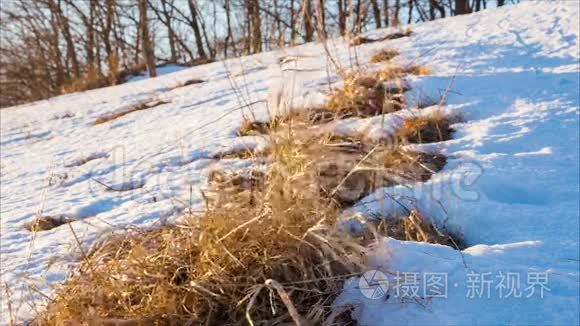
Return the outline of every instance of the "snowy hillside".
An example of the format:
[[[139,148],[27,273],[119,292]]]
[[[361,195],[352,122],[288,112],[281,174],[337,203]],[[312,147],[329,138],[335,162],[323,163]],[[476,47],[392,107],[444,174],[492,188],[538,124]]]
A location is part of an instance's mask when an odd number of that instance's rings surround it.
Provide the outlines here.
[[[468,248],[462,251],[439,245],[387,239],[375,250],[368,269],[384,271],[391,285],[405,277],[399,288],[370,282],[372,296],[360,288],[366,281],[353,277],[336,303],[353,305],[355,318],[363,325],[420,324],[551,324],[572,325],[580,323],[579,109],[580,105],[580,7],[575,1],[527,3],[413,26],[411,37],[350,47],[345,40],[329,40],[329,50],[342,66],[360,64],[371,70],[370,55],[386,46],[400,49],[394,62],[421,64],[433,69],[433,74],[408,78],[413,90],[406,94],[409,103],[428,95],[435,98],[448,94],[443,112],[462,114],[463,122],[455,124],[453,140],[416,146],[421,150],[442,152],[449,158],[446,167],[429,181],[410,188],[401,186],[381,189],[350,210],[381,210],[373,198],[382,194],[414,197],[420,208],[460,233]],[[175,221],[184,210],[202,210],[205,204],[199,190],[205,186],[209,169],[219,166],[239,167],[252,163],[245,160],[218,160],[214,157],[241,146],[260,146],[263,138],[237,136],[244,115],[266,120],[268,98],[273,90],[294,80],[294,103],[321,103],[329,90],[325,49],[315,42],[294,48],[214,63],[109,88],[62,96],[1,111],[1,240],[2,281],[11,290],[2,294],[2,323],[10,323],[10,313],[20,321],[34,315],[36,302],[42,302],[65,277],[77,261],[78,241],[86,248],[100,235],[130,227]],[[76,222],[33,234],[21,227],[38,215],[73,217]],[[432,276],[440,277],[445,292],[429,293]],[[376,127],[376,118],[355,122],[353,128]],[[114,115],[148,99],[151,107]],[[298,60],[280,64],[279,57],[292,55]],[[378,30],[366,36],[382,36],[390,31]],[[397,124],[396,113],[384,120]]]

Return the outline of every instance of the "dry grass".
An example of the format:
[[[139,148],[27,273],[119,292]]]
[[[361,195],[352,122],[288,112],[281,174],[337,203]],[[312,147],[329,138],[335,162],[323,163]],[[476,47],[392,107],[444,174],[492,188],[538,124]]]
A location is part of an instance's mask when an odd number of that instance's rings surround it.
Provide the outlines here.
[[[169,102],[161,100],[155,100],[147,99],[137,104],[126,107],[103,115],[97,118],[93,123],[93,125],[103,124],[104,123],[117,119],[130,113],[142,110],[153,108],[157,106],[169,103]]]
[[[289,129],[304,129],[315,125],[327,123],[334,120],[344,118],[344,116],[340,116],[335,112],[326,108],[310,108],[305,110],[293,111],[283,116],[277,116],[266,122],[258,121],[244,120],[238,132],[238,136],[251,136],[273,134],[280,130]]]
[[[417,66],[413,66],[407,67],[407,69],[408,73],[414,75],[429,75],[433,73],[433,71],[429,68],[424,66],[416,65]]]
[[[397,82],[392,85],[386,85],[382,83],[383,79],[374,76],[362,75],[357,74],[345,78],[343,88],[335,91],[330,97],[328,104],[329,109],[343,117],[350,117],[354,116],[361,117],[368,117],[398,111],[403,107],[403,98],[402,94],[407,90],[404,85],[401,79],[397,79]],[[396,78],[394,76],[391,80]]]
[[[109,85],[109,80],[107,76],[100,74],[98,70],[93,67],[88,70],[84,75],[78,78],[73,78],[66,84],[62,88],[61,93],[66,94],[76,92],[84,91],[92,89],[101,88]]]
[[[357,36],[352,38],[349,43],[350,46],[357,46],[363,44],[378,42],[383,41],[396,39],[410,36],[412,34],[412,30],[408,27],[406,30],[389,34],[382,37],[376,38],[370,38],[361,36]]]
[[[425,74],[431,72],[428,68],[421,66],[412,66],[404,67],[388,63],[380,69],[372,72],[357,72],[344,76],[342,88],[333,91],[330,96],[325,108],[313,108],[306,110],[292,111],[284,116],[277,116],[267,122],[244,120],[238,132],[239,136],[249,136],[270,134],[285,127],[293,129],[303,129],[315,125],[352,117],[370,117],[398,111],[404,107],[404,93],[411,89],[404,79],[409,74]]]
[[[314,137],[302,137],[296,133],[277,136],[275,147],[284,147],[285,156],[271,158],[274,163],[281,159],[286,164],[301,164],[308,167],[302,172],[296,175],[286,174],[287,180],[284,191],[309,194],[308,196],[317,200],[330,202],[338,207],[343,208],[351,205],[378,188],[393,185],[427,181],[435,173],[441,170],[446,163],[446,156],[425,153],[408,151],[390,144],[368,143],[364,141],[362,137],[349,137],[334,135],[321,135]]]
[[[407,214],[393,218],[384,218],[379,216],[375,219],[370,221],[366,220],[362,220],[362,225],[371,225],[362,230],[359,234],[362,243],[372,242],[376,234],[388,236],[399,240],[408,241],[424,242],[445,245],[460,250],[465,248],[464,243],[455,235],[444,228],[438,228],[425,217],[419,213],[417,209],[413,208],[408,211]],[[361,219],[360,215],[357,219]]]
[[[52,119],[55,120],[63,119],[67,119],[70,118],[75,117],[75,114],[69,111],[59,114],[55,114]]]
[[[432,73],[432,69],[422,66],[418,65],[400,66],[388,63],[379,70],[373,73],[372,76],[376,79],[380,81],[393,81],[399,80],[410,74],[413,75],[428,75]]]
[[[97,159],[106,158],[109,156],[107,153],[99,152],[94,152],[96,153],[92,153],[85,157],[80,158],[69,163],[64,165],[64,166],[68,168],[81,166],[89,162]]]
[[[347,236],[339,233],[333,227],[338,215],[336,207],[300,192],[286,191],[287,173],[295,175],[306,172],[307,166],[294,159],[287,165],[283,158],[294,154],[279,146],[275,155],[280,157],[267,173],[267,183],[253,205],[230,198],[229,205],[216,204],[202,216],[190,216],[183,224],[105,238],[89,252],[80,269],[62,287],[43,313],[36,319],[39,324],[58,324],[67,321],[101,323],[116,321],[131,324],[197,324],[220,325],[250,323],[265,325],[294,321],[320,323],[329,316],[331,302],[340,291],[344,279],[361,271],[363,264],[363,249]],[[224,184],[235,183],[232,179]]]
[[[370,61],[371,63],[375,63],[389,61],[396,56],[399,55],[399,51],[395,49],[387,48],[389,49],[384,49],[379,51],[371,56]]]
[[[266,148],[255,149],[247,148],[239,148],[239,149],[222,153],[213,154],[212,158],[220,160],[225,159],[255,159],[264,157],[268,156],[269,150]]]
[[[244,122],[239,135],[271,134],[271,143],[267,153],[270,163],[267,169],[232,172],[218,170],[210,172],[208,189],[203,192],[207,210],[199,215],[187,214],[179,224],[109,236],[96,243],[85,257],[79,269],[62,285],[43,313],[34,322],[41,325],[69,324],[176,325],[267,325],[291,323],[302,325],[343,325],[351,321],[347,314],[332,314],[331,304],[341,291],[345,280],[364,271],[367,245],[378,237],[387,235],[406,240],[421,241],[451,245],[456,240],[445,235],[413,209],[403,218],[366,223],[370,227],[362,234],[352,234],[337,227],[341,210],[380,187],[426,181],[446,164],[445,156],[406,151],[400,148],[364,142],[356,136],[351,138],[333,135],[297,137],[306,127],[350,116],[371,116],[401,109],[405,87],[398,83],[407,71],[394,69],[383,76],[348,76],[344,88],[332,94],[328,108],[297,112],[266,122]],[[394,87],[383,82],[395,80]],[[244,157],[256,154],[231,154]]]
[[[214,199],[207,195],[207,210],[203,215],[187,216],[182,224],[107,237],[93,246],[79,269],[60,289],[36,322],[43,325],[70,323],[123,324],[135,325],[156,323],[160,325],[191,324],[221,325],[244,324],[267,325],[291,322],[307,325],[324,323],[332,325],[331,304],[341,291],[344,280],[363,271],[368,236],[360,237],[339,231],[336,225],[342,204],[338,202],[345,190],[357,192],[359,188],[350,186],[364,180],[363,191],[371,190],[378,176],[369,174],[367,167],[381,167],[380,179],[387,175],[423,179],[426,172],[445,163],[425,160],[418,154],[372,148],[368,145],[338,147],[326,139],[313,139],[306,143],[289,137],[275,139],[270,156],[272,163],[266,172],[251,170],[243,174],[214,171],[209,177],[210,187],[222,197]],[[405,227],[405,231],[415,240],[441,242],[422,221],[410,218]],[[391,229],[379,223],[374,234],[383,235]],[[340,167],[329,167],[332,162],[349,162]],[[434,163],[428,170],[420,166]],[[416,168],[399,170],[406,165]]]
[[[242,125],[239,130],[238,133],[239,136],[252,136],[268,134],[271,128],[272,122],[253,121],[246,119],[242,121]]]
[[[36,216],[31,222],[25,223],[22,227],[27,230],[31,232],[46,231],[74,221],[76,219],[70,217],[62,216]]]
[[[396,135],[397,140],[403,143],[429,143],[445,141],[450,139],[453,132],[453,130],[450,126],[453,122],[451,118],[444,116],[437,111],[433,114],[425,116],[417,117],[406,120],[401,127],[397,130]]]
[[[206,203],[207,209],[213,209],[221,207],[239,206],[246,207],[246,206],[253,207],[260,201],[263,193],[266,179],[266,175],[263,171],[256,169],[251,169],[237,172],[225,171],[220,169],[210,171],[208,178],[208,189],[202,192]]]

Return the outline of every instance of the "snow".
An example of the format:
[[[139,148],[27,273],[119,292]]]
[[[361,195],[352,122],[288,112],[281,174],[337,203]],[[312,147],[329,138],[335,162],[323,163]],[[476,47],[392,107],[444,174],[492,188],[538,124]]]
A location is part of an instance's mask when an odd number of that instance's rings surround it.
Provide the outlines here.
[[[190,67],[174,64],[167,64],[160,66],[156,67],[157,76],[160,76],[188,69]],[[147,70],[143,70],[145,71],[140,72],[136,75],[130,75],[126,82],[130,83],[150,78],[149,73]]]
[[[371,249],[369,269],[384,272],[390,282],[386,294],[376,299],[365,298],[358,278],[350,279],[336,305],[351,304],[361,325],[409,324],[579,324],[580,239],[579,228],[579,141],[580,73],[579,6],[573,1],[531,2],[414,26],[412,37],[356,47],[358,62],[369,69],[375,67],[367,64],[372,53],[387,46],[399,48],[401,54],[395,61],[426,65],[435,71],[432,75],[409,78],[412,90],[408,101],[428,95],[436,98],[451,85],[443,111],[462,114],[463,122],[455,124],[455,139],[442,143],[414,146],[422,150],[443,152],[450,158],[447,167],[428,182],[411,187],[381,188],[343,215],[379,211],[386,214],[398,208],[381,199],[385,192],[407,202],[411,196],[422,212],[459,233],[469,247],[462,252],[443,246],[386,239]],[[243,160],[219,161],[214,157],[242,146],[265,146],[259,137],[239,138],[236,134],[244,116],[264,120],[270,115],[266,103],[276,103],[275,93],[293,96],[292,103],[304,106],[320,103],[320,98],[337,79],[335,73],[328,74],[324,48],[319,44],[307,44],[300,47],[208,64],[104,89],[66,95],[21,106],[1,110],[1,229],[2,281],[11,289],[12,313],[19,321],[31,316],[44,295],[50,295],[77,260],[75,235],[88,247],[96,238],[132,225],[151,225],[174,220],[184,209],[203,209],[203,201],[199,191],[205,184],[209,170],[221,165],[236,170],[249,164]],[[396,272],[418,276],[421,285],[427,272],[447,275],[447,297],[425,296],[406,298],[397,295]],[[404,111],[385,116],[387,128],[381,129],[377,119],[347,120],[330,127],[342,132],[366,130],[374,138],[390,133],[398,124],[396,116],[416,113]],[[74,233],[66,226],[32,235],[20,227],[38,214],[71,216],[80,219],[71,224]],[[152,98],[170,102],[147,110],[137,111],[100,125],[92,125],[97,117]],[[520,274],[522,298],[499,295],[500,275]],[[329,43],[329,50],[345,68],[356,60],[345,41],[336,39]],[[475,275],[484,275],[493,281],[489,295],[469,297]],[[537,291],[527,299],[528,277],[548,275],[543,299]],[[5,292],[2,296],[2,323],[11,321]],[[117,189],[129,185],[143,187],[128,191],[109,191],[102,183]],[[194,77],[206,82],[176,88]],[[294,56],[296,61],[278,64],[279,56]],[[277,109],[287,109],[287,102],[278,103]],[[384,35],[388,30],[379,30],[368,34]],[[289,91],[288,80],[296,81]]]

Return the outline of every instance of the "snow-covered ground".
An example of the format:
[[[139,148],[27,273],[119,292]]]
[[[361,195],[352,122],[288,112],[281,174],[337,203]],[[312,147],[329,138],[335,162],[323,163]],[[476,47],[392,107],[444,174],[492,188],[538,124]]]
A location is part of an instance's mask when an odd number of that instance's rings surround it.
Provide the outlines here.
[[[163,75],[172,73],[187,69],[189,68],[186,66],[179,65],[173,64],[167,64],[162,66],[157,67],[156,72],[157,72],[157,76],[161,76]],[[129,76],[127,82],[134,82],[147,79],[149,78],[149,74],[147,70],[145,70],[136,75]]]
[[[401,324],[555,324],[576,325],[580,323],[579,144],[580,73],[579,6],[575,1],[532,2],[414,26],[412,37],[360,46],[355,49],[347,47],[344,40],[329,41],[329,49],[345,68],[358,62],[372,70],[378,66],[368,64],[370,54],[387,46],[399,48],[401,55],[394,61],[425,64],[434,70],[433,75],[410,78],[412,98],[430,94],[436,98],[451,85],[444,111],[462,114],[464,122],[455,125],[454,139],[444,143],[424,145],[420,149],[445,152],[450,163],[430,181],[412,188],[385,188],[366,198],[352,210],[387,210],[394,207],[372,199],[384,192],[404,198],[413,197],[420,209],[460,233],[468,248],[460,252],[444,246],[387,239],[375,248],[365,279],[351,278],[336,305],[349,304],[362,325]],[[328,89],[327,60],[321,44],[309,44],[294,48],[209,64],[161,76],[113,87],[62,96],[1,111],[1,239],[2,281],[9,288],[12,315],[22,319],[34,314],[35,304],[50,294],[76,260],[77,237],[86,247],[99,235],[133,225],[149,225],[175,219],[183,209],[202,209],[203,203],[199,189],[205,184],[208,170],[216,166],[241,166],[248,163],[237,159],[225,163],[212,157],[241,145],[252,146],[260,143],[258,139],[236,137],[243,116],[267,117],[266,102],[271,89],[296,81],[294,93],[298,102],[318,101]],[[66,215],[80,220],[33,236],[20,226],[38,215]],[[92,125],[96,118],[147,99],[163,100],[170,103],[131,113],[106,123]],[[2,294],[2,323],[10,322],[6,290]],[[280,65],[277,59],[283,55],[299,55],[298,61]],[[137,186],[133,191],[112,191],[103,185],[114,188]],[[206,82],[174,88],[192,79],[201,79]],[[389,31],[381,30],[371,33],[381,36]]]

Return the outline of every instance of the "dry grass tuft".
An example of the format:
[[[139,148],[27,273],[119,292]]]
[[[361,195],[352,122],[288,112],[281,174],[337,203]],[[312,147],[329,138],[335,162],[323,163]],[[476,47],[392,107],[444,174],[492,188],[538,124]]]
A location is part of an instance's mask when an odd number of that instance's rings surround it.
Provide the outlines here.
[[[263,171],[256,169],[245,170],[238,172],[220,170],[211,170],[208,177],[208,189],[202,192],[208,209],[213,209],[221,207],[238,206],[247,207],[245,206],[254,207],[260,201],[263,193],[266,180],[266,175]]]
[[[68,168],[81,166],[89,162],[97,159],[106,158],[109,156],[107,153],[101,152],[96,152],[88,155],[88,156],[77,159],[69,163],[64,165],[64,166]]]
[[[137,104],[126,107],[103,115],[97,118],[93,123],[93,125],[96,125],[111,121],[126,115],[130,113],[138,111],[153,108],[165,104],[169,103],[168,101],[147,99],[147,100],[141,102]]]
[[[335,112],[325,108],[311,108],[303,110],[292,110],[287,114],[283,116],[277,116],[266,122],[258,121],[244,120],[238,132],[238,136],[251,136],[273,134],[284,129],[303,129],[311,126],[330,122],[331,121],[343,118]]]
[[[426,116],[417,117],[406,120],[396,133],[396,138],[403,143],[431,143],[445,141],[450,139],[453,132],[453,130],[450,126],[453,122],[451,118],[443,116],[438,111],[433,114]]]
[[[430,68],[423,66],[411,66],[406,68],[409,74],[416,75],[429,75],[433,73],[433,72]]]
[[[66,119],[70,118],[75,117],[75,114],[69,111],[59,114],[55,114],[52,119],[53,120]]]
[[[270,132],[270,128],[273,122],[253,121],[246,119],[244,119],[238,132],[238,136],[252,136],[268,134]]]
[[[286,186],[286,191],[303,192],[309,193],[311,197],[317,197],[321,200],[329,200],[339,207],[348,207],[380,187],[426,181],[435,173],[441,170],[446,163],[446,158],[441,155],[407,151],[400,148],[377,144],[369,144],[356,140],[350,141],[343,137],[326,135],[321,137],[305,140],[291,136],[284,144],[286,151],[293,153],[294,161],[301,160],[308,163],[309,169],[303,173],[292,177]]]
[[[363,243],[373,241],[376,234],[380,234],[400,240],[408,241],[424,242],[445,245],[460,250],[465,248],[464,243],[455,235],[444,228],[439,228],[430,221],[416,209],[412,208],[406,214],[399,217],[391,218],[385,218],[378,216],[376,219],[369,221],[359,216],[357,219],[363,219],[362,224],[367,226],[359,235]]]
[[[377,237],[391,235],[407,240],[449,244],[450,239],[412,209],[405,218],[374,223],[372,231],[356,236],[338,228],[340,211],[380,187],[426,181],[446,164],[445,156],[407,151],[401,148],[365,142],[361,139],[330,135],[311,137],[296,137],[308,126],[350,116],[370,116],[398,110],[403,106],[402,96],[405,88],[393,71],[391,77],[382,79],[375,76],[354,76],[346,79],[344,88],[332,94],[328,108],[296,112],[265,123],[245,122],[239,133],[245,135],[270,133],[271,141],[268,153],[270,165],[264,170],[251,169],[238,172],[212,171],[209,176],[209,188],[203,192],[207,210],[201,214],[184,216],[181,223],[105,237],[94,245],[79,268],[62,286],[34,322],[42,325],[69,324],[250,325],[267,325],[291,323],[302,325],[339,324],[350,321],[344,315],[331,313],[333,301],[341,291],[345,280],[364,271],[367,245]]]
[[[361,117],[368,117],[397,111],[402,108],[404,99],[403,94],[406,90],[401,79],[397,80],[400,81],[389,86],[382,82],[384,79],[366,75],[354,75],[345,78],[343,88],[336,91],[331,95],[328,104],[328,108],[343,117],[350,117],[354,116]],[[395,78],[394,75],[391,80]]]
[[[49,303],[46,311],[36,319],[39,324],[79,323],[174,324],[199,324],[220,325],[249,323],[267,325],[301,321],[316,324],[328,318],[332,301],[341,290],[344,279],[361,272],[363,264],[363,249],[346,234],[339,234],[333,226],[338,216],[336,207],[302,192],[287,191],[288,175],[300,175],[310,168],[284,146],[278,147],[274,155],[279,157],[266,174],[266,184],[251,206],[237,196],[230,197],[226,204],[216,203],[204,215],[188,217],[183,224],[105,238],[89,252],[81,267],[59,290],[54,300]],[[225,185],[244,184],[246,178],[224,178],[217,175],[212,178]]]
[[[31,232],[46,231],[74,221],[76,220],[70,217],[64,216],[36,216],[31,222],[25,223],[22,227],[27,230]]]
[[[399,51],[395,49],[387,48],[389,49],[384,49],[379,51],[371,56],[370,61],[371,63],[375,63],[389,61],[396,56],[399,55]]]
[[[36,323],[46,325],[69,323],[176,324],[193,324],[220,325],[243,324],[265,325],[289,323],[311,324],[332,323],[331,304],[341,291],[344,279],[363,272],[368,235],[362,238],[342,232],[336,226],[341,206],[379,185],[408,179],[423,180],[445,163],[444,157],[430,158],[422,154],[375,147],[368,144],[335,144],[332,137],[307,140],[278,137],[272,145],[270,156],[272,163],[266,172],[251,170],[244,174],[213,171],[209,177],[210,187],[222,197],[214,198],[206,195],[208,205],[205,214],[187,216],[181,224],[108,237],[97,243],[86,256],[79,270],[66,281],[44,312],[37,317]],[[439,241],[424,224],[410,218],[404,229],[411,238]],[[388,229],[379,226],[373,234],[380,235]],[[354,198],[345,192],[355,192]]]
[[[371,43],[389,40],[397,39],[410,36],[412,34],[412,30],[408,27],[406,30],[389,34],[382,37],[376,38],[369,38],[361,36],[357,36],[352,38],[349,43],[350,46],[357,46],[363,44]]]

